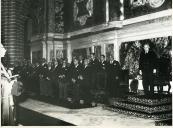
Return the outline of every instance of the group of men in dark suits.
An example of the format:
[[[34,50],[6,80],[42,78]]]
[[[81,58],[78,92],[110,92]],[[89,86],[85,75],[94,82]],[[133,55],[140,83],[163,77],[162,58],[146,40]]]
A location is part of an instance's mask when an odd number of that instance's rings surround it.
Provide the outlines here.
[[[73,97],[71,98],[77,101],[81,99],[91,100],[92,96],[91,92],[97,90],[103,90],[107,92],[111,97],[115,97],[116,95],[116,90],[119,85],[119,79],[120,65],[118,61],[114,60],[114,59],[111,55],[109,61],[106,61],[105,56],[101,54],[101,59],[99,60],[96,58],[94,53],[92,53],[90,59],[82,59],[82,57],[81,56],[78,60],[76,57],[73,57],[72,62],[68,65],[67,60],[63,59],[61,61],[57,61],[50,63],[46,63],[46,59],[42,59],[42,60],[41,64],[37,63],[34,65],[29,64],[31,63],[25,63],[21,65],[17,65],[14,69],[14,73],[16,74],[20,74],[26,90],[42,95],[52,97],[56,97],[60,99],[61,100],[67,99],[69,97]]]

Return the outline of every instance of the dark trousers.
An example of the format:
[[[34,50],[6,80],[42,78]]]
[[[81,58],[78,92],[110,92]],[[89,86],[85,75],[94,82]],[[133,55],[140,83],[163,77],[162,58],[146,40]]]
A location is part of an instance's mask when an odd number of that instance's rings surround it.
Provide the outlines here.
[[[59,83],[59,91],[58,95],[59,93],[59,98],[62,99],[66,99],[68,95],[67,90],[68,83],[64,81],[60,80]]]
[[[154,93],[154,86],[153,79],[154,81],[153,77],[154,79],[153,73],[149,72],[143,72],[142,78],[143,76],[143,82],[144,94],[147,95],[153,95]]]
[[[97,73],[97,89],[106,89],[107,85],[107,73],[104,71],[99,71],[101,72]]]
[[[120,86],[120,82],[118,78],[117,80],[115,76],[113,77],[112,75],[109,79],[109,80],[108,84],[109,83],[108,87],[109,86],[108,90],[109,96],[114,97],[118,97],[120,89],[119,90]]]

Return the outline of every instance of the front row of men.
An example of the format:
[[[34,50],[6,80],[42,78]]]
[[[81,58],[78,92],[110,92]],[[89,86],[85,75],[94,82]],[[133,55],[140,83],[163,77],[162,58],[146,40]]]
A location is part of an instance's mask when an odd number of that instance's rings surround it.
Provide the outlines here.
[[[114,60],[112,56],[110,56],[110,60],[109,62],[105,60],[105,56],[101,54],[101,61],[100,61],[96,58],[94,53],[92,53],[90,59],[78,60],[77,58],[73,58],[73,59],[70,65],[69,66],[66,60],[64,60],[61,62],[48,63],[48,65],[45,60],[44,60],[41,65],[36,65],[32,70],[28,78],[24,77],[24,84],[33,91],[35,91],[41,95],[52,97],[57,97],[61,100],[68,99],[66,98],[71,97],[74,101],[78,101],[81,99],[91,100],[92,96],[91,92],[96,90],[100,90],[104,89],[111,97],[116,97],[117,92],[116,91],[119,85],[119,78],[120,66],[119,62]],[[27,72],[28,71],[23,72],[26,74]]]

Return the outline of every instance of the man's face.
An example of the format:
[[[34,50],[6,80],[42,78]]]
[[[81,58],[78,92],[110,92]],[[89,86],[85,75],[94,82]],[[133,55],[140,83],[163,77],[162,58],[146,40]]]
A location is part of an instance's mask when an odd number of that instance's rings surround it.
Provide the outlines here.
[[[110,56],[110,61],[113,61],[114,60],[112,56]]]
[[[147,43],[145,46],[144,44],[144,51],[147,52],[148,52],[150,47],[149,46]]]
[[[78,60],[76,58],[74,61],[74,65],[78,65]]]
[[[94,55],[92,53],[91,55],[91,59],[94,59]]]
[[[101,61],[104,61],[105,59],[102,55],[101,57]]]
[[[56,61],[53,63],[56,65],[58,65],[58,62]]]
[[[63,66],[66,66],[66,61],[63,61]]]
[[[79,59],[80,61],[84,59],[83,58],[82,56],[79,56]]]
[[[165,48],[168,44],[168,41],[166,40],[164,40],[164,46]]]
[[[88,65],[88,60],[85,60],[84,63],[84,65]]]

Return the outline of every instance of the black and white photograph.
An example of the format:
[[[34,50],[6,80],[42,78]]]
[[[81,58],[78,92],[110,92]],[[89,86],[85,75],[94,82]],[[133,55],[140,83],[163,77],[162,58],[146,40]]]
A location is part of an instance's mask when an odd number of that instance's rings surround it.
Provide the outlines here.
[[[1,78],[0,82],[1,86],[1,126],[56,126],[61,127],[66,126],[71,127],[114,127],[136,127],[141,126],[145,127],[168,126],[172,126],[173,122],[172,117],[172,94],[173,90],[172,73],[172,0],[0,0],[1,6],[1,31],[0,56]]]

